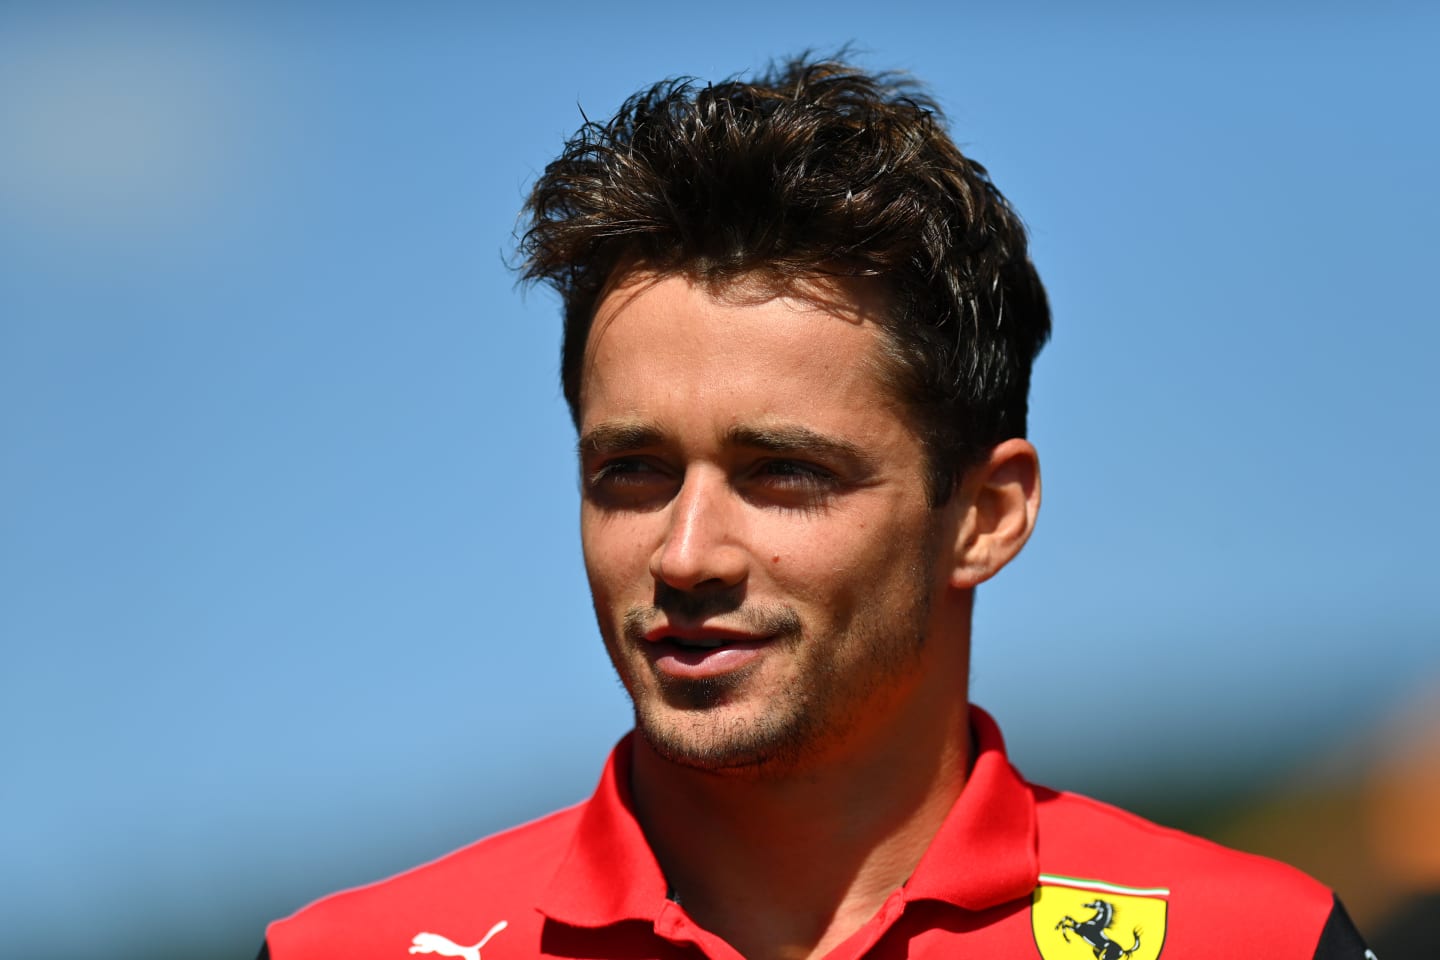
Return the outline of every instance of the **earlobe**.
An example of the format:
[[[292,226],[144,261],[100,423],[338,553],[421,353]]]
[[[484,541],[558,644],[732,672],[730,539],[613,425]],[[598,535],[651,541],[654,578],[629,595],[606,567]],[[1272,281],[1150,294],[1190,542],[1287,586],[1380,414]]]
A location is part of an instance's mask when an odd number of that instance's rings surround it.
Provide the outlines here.
[[[995,574],[1017,555],[1033,531],[1040,502],[1040,475],[1037,451],[1026,439],[1012,438],[994,447],[986,459],[967,471],[957,491],[955,508],[960,511],[950,583],[957,589],[972,588]]]

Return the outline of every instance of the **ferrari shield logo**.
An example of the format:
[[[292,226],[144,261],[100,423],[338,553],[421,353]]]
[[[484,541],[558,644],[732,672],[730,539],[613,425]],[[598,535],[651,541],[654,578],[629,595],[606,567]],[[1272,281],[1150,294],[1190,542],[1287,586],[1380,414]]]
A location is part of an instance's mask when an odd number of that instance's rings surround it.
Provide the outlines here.
[[[1164,888],[1133,888],[1103,881],[1042,874],[1032,900],[1032,930],[1039,953],[1044,960],[1157,960],[1164,945],[1169,890]]]

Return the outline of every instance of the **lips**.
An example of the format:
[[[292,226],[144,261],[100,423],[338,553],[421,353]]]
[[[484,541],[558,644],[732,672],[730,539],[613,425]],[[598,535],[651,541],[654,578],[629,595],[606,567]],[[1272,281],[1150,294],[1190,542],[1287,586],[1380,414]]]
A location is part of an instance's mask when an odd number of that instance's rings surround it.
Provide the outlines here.
[[[739,669],[755,660],[774,638],[718,628],[678,628],[673,625],[655,627],[644,635],[646,652],[658,672],[679,679],[701,679],[718,676]]]
[[[681,647],[695,649],[712,649],[736,643],[752,642],[766,638],[754,633],[717,627],[688,627],[671,624],[664,624],[653,627],[644,633],[643,639],[650,643],[666,643]]]

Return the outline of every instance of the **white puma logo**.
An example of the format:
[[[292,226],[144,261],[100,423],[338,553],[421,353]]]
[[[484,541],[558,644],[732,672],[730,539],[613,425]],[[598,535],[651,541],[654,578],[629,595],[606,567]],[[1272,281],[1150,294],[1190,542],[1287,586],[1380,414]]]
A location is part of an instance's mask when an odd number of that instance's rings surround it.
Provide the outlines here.
[[[422,932],[415,935],[408,953],[413,954],[435,954],[446,957],[458,957],[467,960],[481,960],[480,951],[492,937],[507,927],[508,923],[502,920],[494,925],[480,941],[472,946],[462,946],[439,934]]]

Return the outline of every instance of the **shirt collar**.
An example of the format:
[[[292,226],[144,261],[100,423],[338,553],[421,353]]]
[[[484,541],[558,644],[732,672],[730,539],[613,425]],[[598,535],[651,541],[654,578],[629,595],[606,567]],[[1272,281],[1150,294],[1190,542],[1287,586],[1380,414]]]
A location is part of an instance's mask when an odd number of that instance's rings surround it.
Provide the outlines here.
[[[1031,894],[1039,880],[1038,835],[1034,796],[1028,783],[1010,766],[999,727],[986,711],[971,705],[970,724],[976,754],[965,786],[905,887],[906,900],[936,899],[970,910],[981,910]]]
[[[596,791],[581,813],[570,847],[537,906],[542,915],[571,926],[594,928],[628,920],[655,920],[666,902],[667,884],[635,815],[630,779],[634,732],[623,738],[610,754]]]
[[[976,754],[967,783],[905,887],[905,900],[935,899],[970,910],[980,910],[1028,895],[1038,882],[1037,828],[1034,800],[1029,786],[1009,764],[998,725],[986,712],[971,705],[970,722]],[[633,732],[613,749],[596,791],[581,813],[570,847],[537,906],[543,916],[571,926],[597,928],[627,920],[656,921],[667,902],[667,883],[636,819],[630,780]]]

